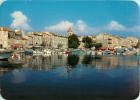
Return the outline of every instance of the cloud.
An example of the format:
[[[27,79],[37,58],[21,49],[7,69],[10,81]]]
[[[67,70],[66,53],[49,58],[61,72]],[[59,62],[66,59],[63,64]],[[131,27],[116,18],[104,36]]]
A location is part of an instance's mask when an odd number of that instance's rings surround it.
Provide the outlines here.
[[[45,28],[46,31],[50,31],[54,32],[61,31],[62,32],[63,31],[67,31],[69,27],[73,27],[73,23],[71,23],[68,21],[61,21],[61,22],[57,24],[52,26],[46,27]]]
[[[127,28],[124,26],[120,24],[116,21],[112,20],[108,25],[104,26],[104,30],[113,31],[125,31]]]
[[[8,1],[6,0],[0,0],[0,6],[1,6],[3,2]]]
[[[118,22],[113,20],[109,23],[106,25],[98,27],[94,27],[88,26],[83,20],[79,20],[75,23],[72,23],[68,21],[62,21],[59,23],[55,25],[49,27],[45,27],[45,31],[58,32],[56,33],[62,34],[66,34],[69,27],[72,27],[74,33],[81,36],[82,34],[82,36],[85,35],[96,35],[102,32],[113,32],[111,33],[116,32],[139,32],[140,30],[140,26],[135,26],[131,28],[127,28],[127,27],[123,25],[118,23]]]
[[[120,32],[118,31],[129,32],[140,32],[140,25],[138,26],[136,26],[129,28],[125,26],[120,24],[116,21],[112,20],[110,23],[102,28],[102,31],[112,31],[113,32],[117,31]]]
[[[24,15],[23,14],[21,11],[16,11],[11,14],[9,15],[14,18],[14,19],[11,25],[9,26],[12,28],[22,29],[28,31],[32,30],[32,28],[28,25],[29,19]]]
[[[102,31],[98,28],[94,27],[92,27],[88,26],[84,21],[80,20],[78,20],[76,24],[74,26],[75,32],[79,34],[77,35],[86,35],[91,34],[95,35],[100,32]]]
[[[55,25],[47,27],[44,28],[46,32],[47,31],[56,32],[60,34],[66,34],[69,27],[72,27],[74,33],[78,35],[84,35],[90,33],[96,33],[100,32],[100,29],[88,26],[84,21],[80,20],[78,20],[75,24],[68,21],[62,21],[59,23]]]
[[[140,32],[140,24],[139,26],[135,26],[131,28],[128,29],[128,31],[133,32]]]

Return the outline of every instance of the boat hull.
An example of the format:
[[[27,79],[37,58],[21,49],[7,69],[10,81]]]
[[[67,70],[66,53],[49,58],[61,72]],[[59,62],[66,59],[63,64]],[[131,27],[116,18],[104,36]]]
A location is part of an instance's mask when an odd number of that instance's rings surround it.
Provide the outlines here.
[[[135,53],[136,56],[140,56],[140,53]]]
[[[8,59],[12,54],[14,52],[0,52],[0,60],[4,59]]]
[[[25,54],[33,54],[33,52],[27,51],[25,51]]]
[[[80,55],[82,55],[82,51],[72,51],[71,54]]]

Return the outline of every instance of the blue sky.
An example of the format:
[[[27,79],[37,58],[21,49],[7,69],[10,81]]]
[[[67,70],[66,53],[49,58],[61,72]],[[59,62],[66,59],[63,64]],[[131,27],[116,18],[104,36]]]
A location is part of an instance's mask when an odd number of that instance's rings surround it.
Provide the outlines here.
[[[45,0],[41,1],[29,0],[20,1],[16,0],[12,1],[13,0],[6,0],[0,7],[0,26],[2,27],[6,27],[12,29],[21,29],[25,30],[25,34],[26,33],[30,31],[43,31],[41,32],[48,31],[55,32],[61,34],[67,34],[68,27],[72,27],[74,33],[80,36],[91,35],[95,35],[95,36],[101,33],[108,33],[117,36],[117,35],[123,37],[131,36],[140,37],[140,14],[139,7],[137,3],[133,1],[80,1],[63,1],[57,1],[59,0],[53,1],[49,1]]]

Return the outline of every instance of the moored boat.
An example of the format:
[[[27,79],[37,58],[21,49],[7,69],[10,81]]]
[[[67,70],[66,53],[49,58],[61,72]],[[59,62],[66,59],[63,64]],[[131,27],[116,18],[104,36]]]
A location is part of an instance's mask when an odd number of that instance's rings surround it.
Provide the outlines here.
[[[82,55],[82,51],[71,51],[71,54]]]
[[[71,52],[69,51],[67,51],[66,54],[71,54]]]
[[[33,50],[27,50],[26,49],[25,54],[33,54]]]
[[[11,55],[12,55],[13,51],[3,51],[1,52],[0,53],[0,60],[8,59]]]
[[[108,55],[108,52],[103,51],[102,54],[103,55]]]
[[[98,51],[97,50],[96,55],[102,55],[102,51]]]
[[[44,54],[51,54],[52,53],[51,50],[43,50]]]
[[[135,53],[136,56],[140,56],[140,53]]]

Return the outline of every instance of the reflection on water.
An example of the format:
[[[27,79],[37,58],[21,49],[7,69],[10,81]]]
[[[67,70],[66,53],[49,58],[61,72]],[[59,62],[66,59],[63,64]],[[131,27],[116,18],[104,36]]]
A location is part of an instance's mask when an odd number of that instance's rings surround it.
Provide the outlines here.
[[[14,58],[15,59],[10,58],[8,63],[8,61],[4,62],[5,61],[1,61],[0,65],[4,65],[4,63],[8,65],[9,64],[13,66],[12,68],[25,68],[39,70],[50,70],[54,69],[59,66],[67,66],[72,67],[72,68],[80,65],[83,64],[84,66],[91,67],[95,68],[102,71],[113,69],[120,69],[122,66],[129,69],[134,68],[139,66],[140,64],[139,60],[140,58],[139,56],[111,56],[113,55],[105,56],[99,56],[81,55],[82,56],[78,55],[47,55],[43,57],[44,56],[38,55],[39,56],[25,55],[21,54],[20,57],[20,59]]]
[[[1,86],[2,92],[3,97],[7,99],[24,99],[29,98],[41,100],[40,97],[45,98],[58,100],[59,99],[86,99],[94,99],[92,98],[101,99],[113,98],[117,99],[124,98],[130,99],[131,98],[136,98],[139,91],[139,83],[138,85],[139,77],[138,79],[139,74],[140,56],[134,56],[125,55],[127,56],[119,55],[120,56],[112,55],[101,56],[79,55],[54,55],[36,56],[20,54],[19,53],[18,57],[13,58],[9,58],[9,61],[0,61]]]

